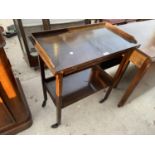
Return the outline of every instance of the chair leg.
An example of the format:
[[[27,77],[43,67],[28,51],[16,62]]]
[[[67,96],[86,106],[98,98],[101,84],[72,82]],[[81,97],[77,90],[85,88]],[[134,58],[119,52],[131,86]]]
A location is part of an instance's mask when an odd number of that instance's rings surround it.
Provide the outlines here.
[[[118,105],[118,107],[120,107],[124,105],[130,95],[133,91],[134,89],[138,84],[148,69],[150,67],[151,63],[147,61],[145,61],[141,68],[140,67],[137,73],[130,84],[125,93],[121,99]]]

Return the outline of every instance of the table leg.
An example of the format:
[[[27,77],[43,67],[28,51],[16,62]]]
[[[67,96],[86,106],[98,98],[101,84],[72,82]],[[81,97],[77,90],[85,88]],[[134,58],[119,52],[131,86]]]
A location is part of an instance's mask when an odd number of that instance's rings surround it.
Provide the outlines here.
[[[130,62],[129,60],[131,53],[132,52],[130,52],[126,54],[123,59],[118,70],[116,74],[116,78],[114,83],[113,88],[116,88],[119,83],[127,68]]]
[[[113,88],[117,86],[120,80],[126,69],[128,65],[129,64],[127,60],[128,60],[131,54],[131,52],[129,52],[126,54],[125,55],[120,64],[116,72],[113,80],[113,84],[109,87],[103,99],[98,102],[103,103],[109,96]]]
[[[41,76],[42,86],[44,98],[44,100],[42,104],[42,107],[45,107],[46,106],[47,96],[47,91],[45,87],[45,81],[44,83],[45,79],[45,74],[44,63],[40,56],[39,57],[39,61]]]
[[[91,75],[90,75],[88,84],[91,85],[92,84],[94,79],[96,79],[97,71],[94,66],[93,68],[92,66],[91,71]]]
[[[62,74],[57,74],[56,77],[56,103],[57,117],[57,122],[50,127],[55,128],[57,128],[61,123],[61,116],[62,102],[62,84],[63,78]]]
[[[146,60],[143,64],[141,68],[139,68],[137,73],[131,82],[125,93],[118,104],[118,107],[120,107],[124,105],[130,95],[133,91],[134,89],[138,84],[148,69],[150,67],[151,63],[150,61]]]

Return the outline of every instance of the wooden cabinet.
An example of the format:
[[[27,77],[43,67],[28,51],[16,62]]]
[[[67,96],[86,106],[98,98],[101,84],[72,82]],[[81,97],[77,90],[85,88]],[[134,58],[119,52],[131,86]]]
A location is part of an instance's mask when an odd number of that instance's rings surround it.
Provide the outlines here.
[[[0,32],[0,135],[1,134],[14,134],[29,127],[32,123],[31,115],[21,86],[20,83],[20,81],[14,77],[11,67],[10,63],[3,48],[5,44],[5,42],[1,34]],[[2,29],[0,29],[0,31],[1,33]]]

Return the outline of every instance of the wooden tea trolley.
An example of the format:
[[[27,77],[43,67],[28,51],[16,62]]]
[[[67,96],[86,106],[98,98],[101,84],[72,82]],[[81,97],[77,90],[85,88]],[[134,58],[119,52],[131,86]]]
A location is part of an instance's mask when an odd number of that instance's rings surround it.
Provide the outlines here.
[[[51,127],[55,128],[59,126],[61,122],[61,110],[65,107],[105,87],[105,83],[111,85],[116,77],[111,79],[111,76],[104,71],[101,71],[99,65],[103,62],[108,62],[116,57],[121,56],[126,57],[126,53],[130,53],[134,48],[138,46],[134,37],[126,33],[114,26],[108,23],[101,23],[99,24],[95,24],[84,26],[77,27],[73,27],[51,31],[38,32],[32,34],[31,40],[33,44],[37,50],[39,54],[39,58],[41,73],[42,82],[43,88],[44,100],[42,105],[43,107],[46,105],[47,97],[47,92],[49,93],[53,101],[56,106],[57,112],[57,122]],[[45,64],[54,76],[47,78],[45,75]]]

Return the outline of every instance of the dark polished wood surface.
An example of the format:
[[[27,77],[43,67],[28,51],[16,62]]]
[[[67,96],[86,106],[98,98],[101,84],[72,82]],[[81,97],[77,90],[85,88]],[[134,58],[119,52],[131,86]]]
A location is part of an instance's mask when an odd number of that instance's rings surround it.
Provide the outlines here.
[[[56,32],[51,31],[39,33],[33,33],[33,35],[35,39],[44,51],[46,51],[47,56],[51,61],[53,67],[56,72],[57,72],[74,67],[75,67],[80,64],[86,63],[91,61],[93,64],[92,60],[96,61],[98,59],[103,58],[109,55],[116,54],[116,53],[136,46],[135,43],[130,42],[117,34],[110,29],[110,28],[103,24],[97,24],[94,26],[89,26],[79,29],[66,29]]]
[[[139,44],[141,44],[140,48],[139,48],[143,53],[147,54],[150,58],[154,60],[155,58],[155,20],[146,20],[148,21],[137,22],[131,23],[124,25],[119,26],[121,29],[134,36]]]

